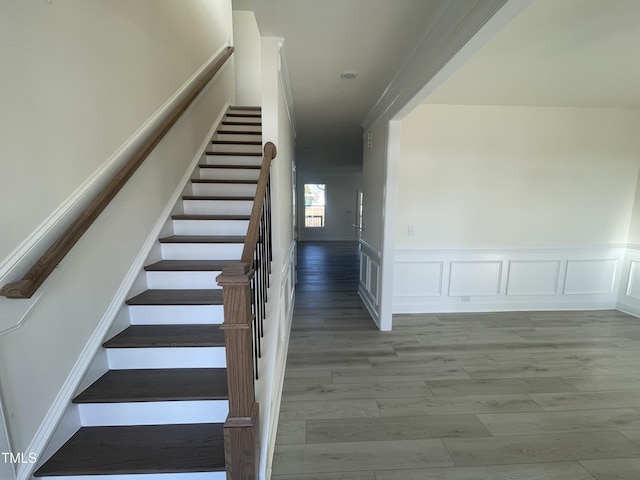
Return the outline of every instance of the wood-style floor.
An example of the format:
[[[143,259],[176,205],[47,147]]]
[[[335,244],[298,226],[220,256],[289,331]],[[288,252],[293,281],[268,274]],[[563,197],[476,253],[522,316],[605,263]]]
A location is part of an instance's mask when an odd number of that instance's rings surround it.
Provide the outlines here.
[[[356,244],[299,243],[299,280],[273,468],[274,480],[640,480],[640,320],[615,311],[397,315],[392,333],[379,333],[357,297],[358,256]]]

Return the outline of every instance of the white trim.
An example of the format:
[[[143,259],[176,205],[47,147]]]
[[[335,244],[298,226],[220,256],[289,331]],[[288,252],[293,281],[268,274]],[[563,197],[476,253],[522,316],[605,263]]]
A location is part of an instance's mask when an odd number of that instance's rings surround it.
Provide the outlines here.
[[[285,46],[284,47],[285,39],[283,38],[278,38],[279,58],[278,67],[280,84],[283,94],[287,110],[288,117],[294,144],[297,137],[297,122],[295,114],[294,105],[287,60]]]
[[[282,345],[282,351],[277,354],[282,360],[281,370],[276,373],[274,380],[275,389],[272,392],[272,396],[271,400],[272,404],[271,409],[272,413],[269,431],[267,448],[264,450],[265,456],[263,465],[261,461],[261,473],[265,472],[262,478],[266,479],[271,477],[272,464],[279,421],[279,417],[288,351],[290,334],[293,317],[295,300],[295,285],[292,274],[294,270],[297,243],[294,239],[291,243],[281,274],[280,293],[281,300],[284,297],[285,311],[280,313],[284,315],[284,321],[285,331],[281,331],[278,337],[278,345]],[[286,290],[287,282],[289,282],[289,292]]]
[[[474,1],[469,0],[464,2],[443,2],[442,6],[431,19],[417,45],[405,61],[380,98],[361,124],[366,132],[378,121],[386,115],[390,118],[398,118],[400,112],[406,115],[403,109],[415,99],[431,81],[482,28],[508,0]],[[507,23],[493,28],[491,37]],[[455,27],[451,28],[452,23]]]
[[[18,280],[64,229],[68,227],[78,214],[101,188],[106,185],[113,175],[149,137],[152,132],[163,122],[174,107],[178,105],[209,68],[230,45],[225,43],[173,94],[166,100],[160,108],[144,122],[132,136],[128,139],[81,185],[32,232],[22,243],[0,262],[0,286]],[[19,300],[2,298],[0,302],[4,314],[0,319],[0,336],[20,327],[49,288],[53,285],[64,269],[59,267],[47,280],[35,295],[30,299]],[[70,257],[68,255],[60,264],[68,265]]]
[[[394,278],[393,313],[458,312],[514,311],[527,310],[614,309],[619,304],[628,308],[634,307],[634,299],[624,295],[632,278],[629,273],[633,259],[626,247],[619,244],[611,244],[598,247],[579,245],[520,247],[499,248],[434,249],[424,246],[396,249],[393,262],[402,265],[402,277]],[[407,287],[421,281],[427,285],[443,285],[440,295],[434,295],[433,288],[422,291]],[[520,271],[518,275],[511,275],[510,268],[513,264],[518,264]],[[587,272],[577,271],[572,276],[567,276],[568,269],[577,267]],[[442,264],[442,269],[425,268],[436,263]],[[465,265],[464,271],[451,271],[457,265]],[[640,260],[640,251],[634,254]],[[485,268],[493,264],[497,268]],[[640,310],[640,301],[635,302]]]
[[[358,241],[360,245],[366,249],[367,249],[372,253],[378,258],[381,258],[382,254],[382,252],[372,245],[362,238]]]
[[[383,228],[382,253],[380,265],[381,270],[379,290],[380,292],[379,299],[380,330],[389,332],[392,328],[393,300],[393,282],[396,214],[397,208],[398,183],[398,174],[401,150],[401,140],[402,122],[393,120],[388,122],[386,139],[385,166],[385,187],[383,191],[384,199],[383,216],[382,220]]]
[[[96,328],[83,349],[35,434],[27,448],[27,452],[34,452],[40,457],[69,404],[77,388],[101,346],[103,340],[126,299],[152,249],[156,244],[159,236],[170,215],[210,142],[229,105],[225,105],[197,152],[142,247]],[[23,465],[18,470],[18,480],[28,480],[36,465]]]

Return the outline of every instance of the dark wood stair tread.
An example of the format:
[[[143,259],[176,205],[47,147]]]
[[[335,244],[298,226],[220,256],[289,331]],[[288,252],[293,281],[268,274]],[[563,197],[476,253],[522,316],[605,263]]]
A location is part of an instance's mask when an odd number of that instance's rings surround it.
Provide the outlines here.
[[[261,110],[261,106],[253,106],[249,105],[249,106],[244,105],[241,105],[237,106],[230,106],[228,111],[239,110],[262,111]]]
[[[252,170],[261,169],[261,165],[218,165],[204,164],[200,164],[199,167],[206,169],[229,169],[248,170]],[[214,155],[218,153],[207,153],[207,155]],[[261,155],[260,153],[255,155]]]
[[[142,474],[167,473],[224,471],[223,424],[181,424],[175,425],[88,427],[82,428],[57,452],[41,467],[36,471],[35,476]]]
[[[191,181],[192,183],[207,184],[257,184],[259,180],[236,179],[238,180],[232,179],[192,179]]]
[[[212,140],[211,144],[220,145],[262,145],[262,141],[255,141],[235,140]]]
[[[192,289],[190,290],[147,290],[138,295],[131,298],[126,301],[126,305],[172,305],[176,306],[183,305],[222,305],[222,289]]]
[[[229,260],[162,260],[144,267],[145,271],[200,271],[222,271],[223,268],[239,263],[239,261]]]
[[[195,324],[184,324],[180,325],[132,325],[102,344],[104,348],[146,348],[169,347],[225,347],[225,336],[219,325]]]
[[[225,195],[185,195],[181,198],[184,200],[218,200],[227,201],[225,200],[232,201],[232,200],[239,201],[252,201],[256,198],[252,196]]]
[[[207,156],[215,155],[230,156],[256,156],[260,157],[264,154],[261,152],[232,152],[234,151],[228,152],[212,152],[209,151],[205,152]],[[200,167],[202,167],[206,164],[200,164]],[[230,168],[234,168],[232,167],[227,167]]]
[[[251,121],[229,120],[224,120],[220,123],[223,125],[236,125],[255,126],[259,126],[263,125],[261,121]]]
[[[210,235],[175,235],[173,236],[165,237],[158,239],[162,243],[187,243],[210,244],[244,243],[246,237],[237,235],[218,236]]]
[[[108,371],[85,390],[73,399],[75,404],[138,402],[179,401],[198,400],[228,400],[227,389],[226,368],[181,368],[179,369],[146,369],[112,370]]]
[[[221,134],[227,134],[248,135],[255,135],[257,136],[262,134],[262,132],[260,131],[248,130],[241,130],[225,129],[223,126],[216,131],[216,133]]]
[[[251,215],[213,215],[191,214],[177,214],[172,216],[172,219],[177,220],[249,220]]]

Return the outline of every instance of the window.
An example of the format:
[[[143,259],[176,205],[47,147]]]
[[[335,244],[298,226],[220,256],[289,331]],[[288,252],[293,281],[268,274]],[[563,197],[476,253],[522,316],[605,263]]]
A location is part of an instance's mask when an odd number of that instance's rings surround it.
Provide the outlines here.
[[[325,184],[304,184],[305,206],[305,227],[316,228],[325,226]]]

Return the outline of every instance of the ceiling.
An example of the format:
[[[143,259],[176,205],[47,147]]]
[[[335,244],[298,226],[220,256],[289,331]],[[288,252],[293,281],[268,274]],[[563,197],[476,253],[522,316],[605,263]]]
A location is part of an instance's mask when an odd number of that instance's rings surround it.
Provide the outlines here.
[[[534,0],[534,2],[482,48],[426,99],[424,103],[589,107],[640,108],[640,0]]]
[[[262,35],[280,37],[284,39],[298,133],[296,149],[296,162],[299,170],[319,169],[346,170],[360,169],[362,158],[362,123],[439,10],[448,0],[233,0],[233,9],[254,11]],[[358,71],[357,78],[350,80],[341,79],[340,73],[346,70]]]

